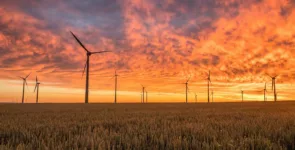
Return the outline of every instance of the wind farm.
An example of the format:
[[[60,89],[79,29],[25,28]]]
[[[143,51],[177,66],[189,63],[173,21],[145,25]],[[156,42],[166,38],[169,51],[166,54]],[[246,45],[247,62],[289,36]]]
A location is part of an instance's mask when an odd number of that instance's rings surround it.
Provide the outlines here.
[[[147,1],[129,0],[112,1],[104,0],[83,2],[79,1],[0,1],[0,128],[0,150],[13,149],[19,150],[34,149],[180,149],[278,149],[295,150],[295,93],[294,89],[295,75],[295,3],[291,0],[251,0],[247,1],[231,0],[192,0],[186,1],[166,0],[162,1],[152,0]]]

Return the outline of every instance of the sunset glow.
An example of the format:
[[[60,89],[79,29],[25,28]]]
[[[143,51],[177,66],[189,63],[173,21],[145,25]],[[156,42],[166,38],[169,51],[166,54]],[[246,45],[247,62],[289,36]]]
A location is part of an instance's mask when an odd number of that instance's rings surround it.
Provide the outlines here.
[[[189,102],[195,102],[195,92],[198,96],[198,102],[207,102],[207,74],[210,69],[212,84],[210,88],[214,91],[214,102],[226,102],[241,101],[241,90],[244,90],[244,101],[263,101],[263,95],[264,83],[267,82],[267,101],[273,101],[273,92],[271,86],[271,79],[267,74],[273,76],[278,75],[276,81],[277,97],[278,101],[295,99],[294,85],[295,71],[295,2],[291,0],[130,0],[91,0],[87,1],[73,0],[68,2],[55,0],[43,1],[33,1],[1,0],[0,5],[0,102],[21,102],[22,80],[18,76],[25,76],[32,72],[28,80],[29,87],[26,91],[26,102],[35,102],[34,88],[36,75],[41,83],[39,101],[43,102],[56,103],[84,102],[85,84],[85,74],[82,78],[82,73],[86,58],[86,54],[82,47],[78,44],[69,31],[73,31],[90,51],[108,50],[113,52],[90,56],[90,102],[112,103],[114,99],[114,74],[116,69],[118,74],[118,103],[140,102],[141,94],[141,85],[145,85],[148,92],[148,102],[185,102],[185,82],[190,76],[189,87]]]

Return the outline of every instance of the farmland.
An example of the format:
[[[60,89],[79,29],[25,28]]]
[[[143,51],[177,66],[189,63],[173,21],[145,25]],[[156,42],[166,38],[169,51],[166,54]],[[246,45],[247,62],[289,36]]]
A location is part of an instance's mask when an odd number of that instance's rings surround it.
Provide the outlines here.
[[[0,149],[112,149],[295,149],[295,102],[248,102],[243,103],[181,104],[0,104]]]

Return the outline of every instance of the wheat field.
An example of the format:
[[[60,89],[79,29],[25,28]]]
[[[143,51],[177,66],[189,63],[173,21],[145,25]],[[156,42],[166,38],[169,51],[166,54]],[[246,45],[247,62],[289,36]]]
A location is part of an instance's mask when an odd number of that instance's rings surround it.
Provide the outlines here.
[[[295,102],[251,102],[247,103],[221,103],[201,104],[203,103],[191,104],[0,104],[0,149],[92,149],[295,149]]]

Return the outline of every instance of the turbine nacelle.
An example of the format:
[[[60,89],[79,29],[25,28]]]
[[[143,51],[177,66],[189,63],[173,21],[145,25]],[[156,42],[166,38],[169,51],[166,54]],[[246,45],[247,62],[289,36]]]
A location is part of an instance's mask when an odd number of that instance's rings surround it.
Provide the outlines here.
[[[274,89],[275,85],[275,81],[278,75],[274,76],[271,76],[267,74],[272,80],[272,91]]]
[[[20,77],[19,75],[19,78],[23,79],[25,82],[26,80],[30,75],[32,73],[30,73],[25,77]]]

